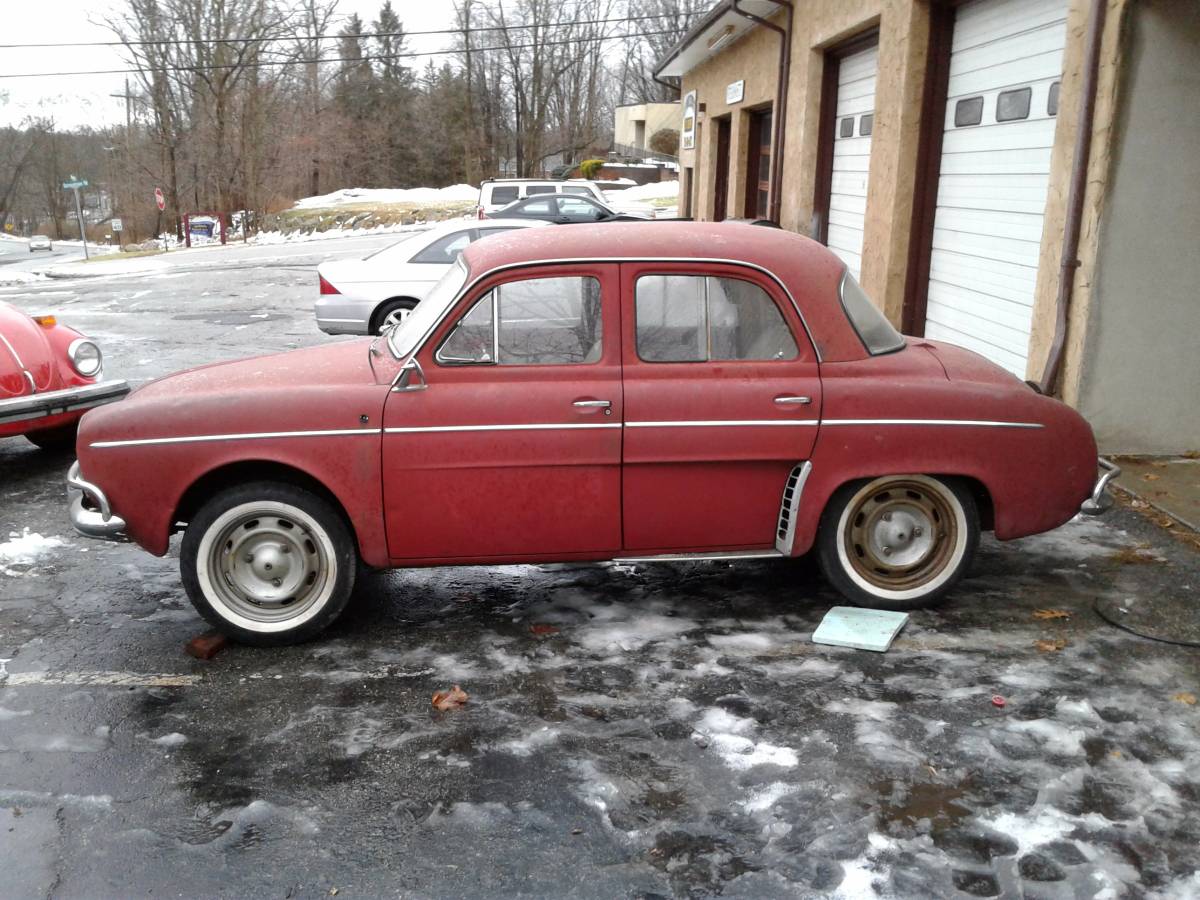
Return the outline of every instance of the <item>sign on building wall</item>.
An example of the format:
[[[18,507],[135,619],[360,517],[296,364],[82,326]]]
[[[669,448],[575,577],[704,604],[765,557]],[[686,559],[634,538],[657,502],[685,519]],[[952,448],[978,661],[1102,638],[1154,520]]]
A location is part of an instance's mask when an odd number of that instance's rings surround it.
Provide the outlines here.
[[[692,90],[684,96],[682,104],[683,116],[681,132],[681,149],[688,150],[694,149],[695,145],[696,113],[696,91]]]
[[[726,105],[731,105],[742,102],[744,98],[744,88],[745,84],[744,80],[739,80],[730,84],[726,88],[725,97]]]

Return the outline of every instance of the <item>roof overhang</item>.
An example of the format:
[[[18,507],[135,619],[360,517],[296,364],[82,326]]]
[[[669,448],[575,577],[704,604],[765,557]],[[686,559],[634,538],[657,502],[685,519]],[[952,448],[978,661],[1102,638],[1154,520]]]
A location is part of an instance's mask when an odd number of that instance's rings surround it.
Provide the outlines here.
[[[655,77],[681,77],[694,68],[729,47],[752,29],[758,27],[756,23],[733,10],[733,0],[723,0],[693,26],[677,44],[668,51],[658,63],[654,72]],[[781,6],[771,0],[740,0],[739,6],[746,11],[764,18],[768,17],[780,10]]]

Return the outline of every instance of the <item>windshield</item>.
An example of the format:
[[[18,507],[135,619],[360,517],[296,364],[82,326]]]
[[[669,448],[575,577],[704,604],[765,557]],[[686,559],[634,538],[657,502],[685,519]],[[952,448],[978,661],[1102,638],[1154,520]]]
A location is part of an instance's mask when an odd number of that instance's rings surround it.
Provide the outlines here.
[[[873,355],[877,355],[897,351],[906,345],[905,339],[891,324],[865,293],[847,269],[844,273],[839,289],[839,295],[846,314],[868,352]]]
[[[468,277],[467,267],[460,256],[415,308],[412,313],[399,324],[388,331],[386,335],[389,348],[398,360],[410,355],[428,331],[432,328],[454,301]]]
[[[387,253],[415,236],[430,231],[430,227],[421,227],[403,233],[399,240],[363,257],[364,260],[371,259]]]

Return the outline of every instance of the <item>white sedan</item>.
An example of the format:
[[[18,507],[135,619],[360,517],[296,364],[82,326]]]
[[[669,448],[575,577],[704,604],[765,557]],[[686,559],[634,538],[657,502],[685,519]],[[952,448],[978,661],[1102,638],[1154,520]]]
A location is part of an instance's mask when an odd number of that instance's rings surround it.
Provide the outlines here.
[[[529,219],[514,220],[494,219],[483,221],[461,219],[403,233],[398,242],[361,259],[327,261],[318,266],[319,298],[314,307],[319,329],[330,334],[376,334],[404,319],[454,262],[467,244],[485,237],[514,229],[549,226],[547,222]]]

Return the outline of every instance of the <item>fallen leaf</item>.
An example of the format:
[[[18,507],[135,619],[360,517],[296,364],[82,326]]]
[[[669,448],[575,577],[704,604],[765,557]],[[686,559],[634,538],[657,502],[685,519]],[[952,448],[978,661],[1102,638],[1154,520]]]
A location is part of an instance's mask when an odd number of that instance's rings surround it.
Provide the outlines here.
[[[1152,461],[1151,465],[1158,468],[1166,468],[1168,465],[1168,463],[1164,461]]]
[[[1065,639],[1060,638],[1058,639],[1041,639],[1033,641],[1035,648],[1043,652],[1055,652],[1064,649],[1069,642]]]
[[[1123,757],[1122,751],[1114,749],[1109,752],[1110,757],[1119,759]]]
[[[1197,699],[1193,693],[1189,692],[1178,692],[1172,698],[1173,700],[1179,702],[1192,706],[1196,705]]]
[[[1162,477],[1160,475],[1152,473],[1147,473],[1142,476],[1143,480],[1148,481],[1155,481],[1160,479]]]
[[[1033,613],[1034,619],[1045,620],[1070,619],[1070,613],[1064,610],[1050,609],[1036,609]]]
[[[1155,562],[1156,558],[1146,545],[1141,545],[1137,547],[1126,547],[1112,553],[1110,558],[1116,562],[1123,564],[1146,564]]]
[[[465,704],[469,698],[467,693],[455,684],[449,691],[440,691],[433,694],[432,705],[440,711],[447,711],[459,708]]]
[[[529,631],[536,636],[546,636],[559,633],[559,629],[555,626],[547,624],[532,624]]]

